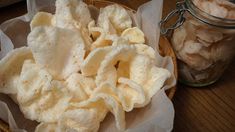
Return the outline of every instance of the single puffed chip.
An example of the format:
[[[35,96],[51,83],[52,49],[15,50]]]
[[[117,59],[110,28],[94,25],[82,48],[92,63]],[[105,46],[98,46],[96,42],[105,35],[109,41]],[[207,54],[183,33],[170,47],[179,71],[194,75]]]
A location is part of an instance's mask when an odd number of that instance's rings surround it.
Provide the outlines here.
[[[213,16],[222,18],[226,18],[226,17],[228,14],[228,9],[213,1],[208,1],[204,0],[206,1],[201,1],[201,4],[199,8],[205,12]]]
[[[133,58],[133,59],[130,63],[130,74],[129,72],[130,76],[130,79],[134,81],[138,84],[143,86],[143,85],[147,83],[147,82],[150,78],[148,77],[149,73],[148,73],[153,66],[154,66],[152,62],[151,63],[151,59],[146,56],[142,55],[138,55]]]
[[[102,122],[103,121],[105,117],[108,112],[108,110],[104,102],[100,99],[94,98],[91,96],[90,98],[81,102],[72,102],[70,103],[74,110],[75,109],[95,109],[93,110],[97,111],[97,113],[96,117],[99,122]]]
[[[34,28],[38,26],[50,26],[52,25],[51,21],[53,17],[54,16],[50,13],[44,12],[38,12],[33,18],[30,24],[30,27],[32,31],[33,29]]]
[[[73,95],[73,100],[76,101],[82,101],[88,99],[88,98],[96,87],[95,82],[93,78],[89,78],[82,75],[78,73],[73,73],[73,74],[69,76],[69,77],[66,81],[67,86],[68,86],[67,88],[69,92],[69,93]]]
[[[183,48],[176,54],[179,59],[182,60],[188,65],[194,69],[198,70],[202,70],[207,68],[212,65],[212,60],[209,60],[198,54],[194,54],[196,53],[200,53],[201,54],[200,52],[204,53],[203,52],[202,50],[201,52],[202,45],[200,43],[196,43],[193,41],[186,41]]]
[[[198,37],[197,36],[196,42],[197,40],[199,44],[200,42],[200,44],[205,47],[209,47],[214,43],[210,43],[203,40]]]
[[[29,48],[27,47],[22,47],[13,50],[8,53],[4,58],[0,60],[0,93],[11,94],[16,94],[17,92],[18,81],[22,67],[23,64],[25,60],[29,59],[33,59],[33,56]]]
[[[144,91],[148,91],[145,93],[147,93],[147,97],[150,99],[163,87],[168,78],[170,78],[171,74],[167,69],[161,68],[154,66],[149,70],[148,75],[149,73],[148,78],[149,80],[147,81],[145,85],[143,85]],[[148,100],[146,104],[150,103],[148,102]]]
[[[155,60],[156,56],[156,51],[151,47],[145,44],[136,44],[134,45],[136,48],[136,52],[139,54],[148,56],[150,58]]]
[[[41,26],[42,27],[38,27],[34,28],[28,36],[28,44],[29,46],[32,51],[34,58],[37,64],[45,68],[52,74],[54,78],[58,79],[62,79],[66,78],[71,74],[80,70],[80,66],[84,60],[85,52],[84,47],[85,49],[83,38],[82,40],[81,35],[78,31],[72,30],[63,29],[55,27]]]
[[[182,60],[189,66],[193,69],[200,71],[201,70],[207,69],[209,67],[213,64],[213,61],[212,60],[208,60],[201,55],[199,54],[187,54],[184,52],[179,52],[178,58],[179,56],[180,60]]]
[[[82,62],[81,69],[82,75],[87,76],[89,76],[96,75],[99,67],[100,67],[101,62],[102,62],[106,55],[107,54],[112,50],[112,47],[106,47],[102,48],[98,48],[90,52],[90,53],[86,58],[83,63]]]
[[[121,104],[120,103],[118,95],[118,89],[108,83],[103,83],[98,87],[97,87],[91,96],[87,101],[85,101],[78,103],[73,103],[72,105],[77,107],[80,108],[88,109],[91,108],[95,108],[99,111],[98,118],[100,122],[103,121],[104,118],[108,111],[113,112],[111,113],[115,116],[116,126],[119,130],[125,130],[125,112],[124,112]]]
[[[124,61],[128,61],[136,54],[136,50],[134,46],[130,45],[121,45],[119,46],[113,46],[113,50],[105,56],[104,60],[101,63],[97,73],[96,80],[96,84],[98,87],[101,83],[106,81],[115,86],[116,86],[117,78],[117,71],[115,65],[118,63],[116,62]]]
[[[230,44],[232,43],[229,42],[225,43],[221,42],[222,43],[218,43],[212,46],[210,50],[209,49],[210,53],[209,53],[212,61],[213,60],[215,62],[219,60],[226,61],[226,60],[230,60],[232,59],[234,55],[234,51],[235,47],[234,45],[231,45]],[[227,46],[229,45],[230,45],[230,46]]]
[[[88,28],[89,31],[91,35],[94,40],[94,41],[91,46],[91,50],[94,50],[96,48],[108,46],[113,45],[111,46],[115,46],[123,44],[128,44],[128,41],[126,39],[115,34],[109,34],[104,31],[105,30],[99,27],[95,27],[95,22],[93,21],[89,23]]]
[[[102,100],[104,103],[106,107],[110,112],[114,115],[116,123],[116,126],[119,130],[124,131],[125,129],[125,123],[126,125],[125,118],[125,113],[123,109],[123,108],[119,102],[120,102],[117,96],[118,91],[117,91],[116,87],[113,86],[108,83],[102,83],[94,92],[94,93],[91,98],[91,102]]]
[[[49,89],[49,88],[51,84],[52,78],[50,74],[47,71],[43,70],[38,66],[31,60],[26,60],[23,65],[22,70],[20,74],[20,78],[18,82],[18,86],[17,99],[20,103],[25,103],[29,101],[33,101],[38,98],[38,95],[40,95],[42,89],[41,88],[45,89]]]
[[[153,48],[147,45],[143,44],[135,44],[134,47],[135,45],[136,52],[137,54],[146,56],[147,57],[151,58],[152,62],[155,62],[156,54]],[[129,68],[130,70],[130,64],[131,60],[129,61],[119,61],[118,67],[117,70],[118,78],[122,77],[127,78],[129,78],[129,72],[130,74]]]
[[[103,47],[107,46],[112,45],[112,41],[106,38],[107,33],[105,33],[103,29],[99,27],[89,27],[89,31],[93,38],[94,39],[95,39],[93,43],[91,45],[91,50],[94,50],[96,48]]]
[[[23,66],[18,85],[18,91],[17,98],[21,111],[24,113],[25,117],[32,120],[36,120],[40,122],[55,122],[59,119],[61,114],[65,111],[69,104],[69,100],[72,98],[67,94],[66,86],[63,82],[59,81],[51,80],[52,78],[48,72],[44,69],[41,68],[36,64],[31,61],[26,61]]]
[[[133,109],[134,108],[139,106],[146,102],[145,99],[145,93],[142,86],[131,80],[126,78],[120,77],[118,80],[119,85],[117,86],[118,92],[119,90],[118,96],[120,100],[124,110],[128,112],[132,111]]]
[[[92,39],[89,34],[89,30],[88,32],[87,28],[82,28],[80,29],[81,35],[82,39],[83,38],[85,45],[85,49],[87,52],[88,54],[91,49]]]
[[[72,110],[69,110],[62,114],[62,115],[58,123],[58,125],[59,131],[64,132],[68,131],[83,132],[97,132],[99,128],[100,124],[100,122],[97,115],[98,115],[98,111],[95,109],[76,109]]]
[[[226,61],[226,60],[230,60],[234,53],[233,51],[234,47],[235,46],[229,46],[228,47],[229,43],[225,44],[217,43],[209,47],[203,47],[201,51],[199,52],[199,56],[200,55],[206,59],[211,61],[215,62],[219,60]],[[221,54],[222,53],[224,54]]]
[[[90,21],[92,21],[91,15],[87,5],[81,0],[56,0],[56,8],[55,17],[53,21],[56,26],[63,28],[67,28],[71,29],[78,28],[80,29],[81,26],[86,27]]]
[[[228,8],[228,7],[231,8],[235,8],[235,6],[233,2],[231,1],[217,0],[215,0],[216,3],[220,5]]]
[[[153,63],[156,61],[156,54],[153,48],[147,45],[143,44],[135,44],[136,53],[142,55],[149,57]],[[119,61],[118,67],[117,70],[117,78],[123,77],[125,78],[129,78],[130,69],[129,71],[129,69],[131,60],[127,61]]]
[[[94,41],[95,40],[101,35],[100,29],[103,29],[99,27],[96,27],[95,22],[94,20],[92,21],[88,24],[88,27],[89,35],[91,35]]]
[[[102,28],[103,30],[104,28],[105,33],[112,34],[118,34],[118,31],[117,30],[111,22],[110,19],[108,19],[104,17],[103,24],[102,22],[103,26],[100,26],[99,23],[98,24],[98,26]],[[100,17],[98,17],[98,22],[99,22]]]
[[[143,91],[145,92],[146,98],[145,102],[141,104],[138,104],[138,107],[143,107],[148,104],[155,93],[162,88],[165,82],[171,75],[169,71],[165,69],[156,67],[149,57],[142,55],[137,55],[130,63],[130,79],[143,87]]]
[[[123,31],[121,35],[121,37],[122,37],[126,38],[129,42],[131,44],[145,43],[144,33],[138,28],[136,27],[131,27],[133,28],[129,28]]]
[[[129,44],[128,40],[124,38],[117,35],[107,35],[106,38],[107,39],[113,42],[112,45],[113,46],[124,45],[128,45]]]
[[[99,27],[103,28],[106,32],[110,33],[114,33],[116,32],[113,32],[113,28],[115,29],[117,34],[119,34],[120,35],[125,29],[130,28],[131,28],[132,24],[132,22],[131,18],[126,10],[122,7],[116,4],[107,6],[106,7],[101,9],[100,12],[97,23]]]
[[[24,113],[25,117],[31,120],[35,120],[39,122],[55,122],[59,119],[61,115],[69,106],[69,102],[71,98],[70,96],[66,96],[64,95],[64,91],[60,91],[58,87],[52,85],[50,88],[51,88],[53,92],[50,92],[39,95],[38,99],[32,100],[31,102],[29,101],[23,104],[19,103],[20,108],[23,113]]]
[[[185,39],[186,39],[187,34],[185,28],[183,27],[178,27],[180,28],[175,29],[171,40],[173,48],[177,51],[181,50],[183,48]]]
[[[41,123],[35,128],[35,132],[57,132],[58,131],[57,124],[55,123]]]
[[[100,124],[101,121],[103,121],[108,111],[105,104],[103,100],[99,98],[89,98],[89,99],[79,102],[71,102],[71,107],[69,108],[64,112],[56,123],[41,123],[37,128],[38,130],[43,131],[51,130],[61,132],[67,131],[86,132],[94,132],[98,131]]]
[[[130,62],[128,61],[120,61],[118,65],[117,72],[117,78],[119,79],[121,77],[125,78],[129,78],[130,77],[129,73],[130,75]]]
[[[196,32],[196,36],[200,38],[202,40],[208,43],[214,43],[219,41],[223,39],[223,33],[216,31],[214,31],[206,29],[198,29]]]
[[[82,0],[56,0],[56,11],[54,16],[52,20],[52,24],[57,27],[68,29],[77,30],[79,30],[81,35],[80,35],[83,39],[85,44],[85,48],[88,52],[89,51],[91,44],[92,41],[89,35],[87,28],[88,23],[92,20],[88,7]]]
[[[191,40],[187,41],[186,41],[182,50],[182,52],[184,52],[190,54],[196,54],[200,52],[202,48],[202,44],[200,43],[195,42]]]
[[[103,29],[104,33],[109,34],[116,34],[116,30],[112,25],[108,19],[106,19],[103,24],[104,25],[106,25],[106,28],[98,26],[97,27],[94,20],[89,23],[88,25],[88,29],[89,31],[93,29],[91,28],[99,28]],[[95,35],[93,37],[95,38],[96,35],[94,34],[91,35]]]

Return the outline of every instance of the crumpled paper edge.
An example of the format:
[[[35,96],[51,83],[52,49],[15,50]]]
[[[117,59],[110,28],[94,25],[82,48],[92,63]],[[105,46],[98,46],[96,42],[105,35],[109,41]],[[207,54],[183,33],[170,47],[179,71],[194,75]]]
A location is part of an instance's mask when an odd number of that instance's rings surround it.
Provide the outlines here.
[[[133,127],[131,124],[126,131],[131,132],[154,131],[167,132],[173,130],[174,109],[172,103],[166,95],[165,90],[170,88],[176,84],[176,80],[173,75],[170,80],[167,85],[166,85],[160,90],[157,93],[153,98],[151,103],[147,106],[147,110],[152,107],[156,108],[156,112],[154,117],[152,113],[150,118],[142,122],[137,122],[138,126]],[[153,0],[146,3],[139,7],[137,12],[136,19],[136,23],[138,27],[140,27],[148,38],[153,38],[147,42],[148,44],[158,51],[159,48],[157,44],[160,36],[158,22],[161,18],[163,2],[162,0]],[[42,1],[36,0],[27,0],[27,4],[28,14],[15,18],[9,20],[5,22],[0,25],[0,40],[1,44],[0,59],[4,57],[7,53],[17,47],[15,43],[13,44],[10,38],[4,33],[7,29],[7,27],[11,25],[16,20],[20,20],[24,22],[29,22],[36,13],[46,4],[48,6],[54,5],[53,0],[40,0]],[[10,111],[6,104],[0,100],[1,108],[5,108],[0,110],[0,118],[3,112],[10,116],[4,117],[4,121],[8,122],[11,130],[14,131],[23,131],[18,128]],[[158,61],[157,65],[161,67],[166,67],[174,76],[174,71],[173,62],[170,57],[163,57],[157,52],[156,56]],[[114,122],[113,124],[108,126],[108,127],[105,131],[113,130],[113,127],[111,126],[115,124]],[[147,31],[148,27],[149,29],[155,28],[154,33]],[[143,19],[147,20],[152,17],[154,21],[143,21]],[[160,12],[157,16],[155,12]],[[168,118],[165,117],[167,112]],[[158,111],[160,107],[162,111]],[[150,9],[152,10],[146,10],[146,8]],[[130,113],[127,113],[127,117],[128,115]],[[152,7],[155,6],[155,8]]]

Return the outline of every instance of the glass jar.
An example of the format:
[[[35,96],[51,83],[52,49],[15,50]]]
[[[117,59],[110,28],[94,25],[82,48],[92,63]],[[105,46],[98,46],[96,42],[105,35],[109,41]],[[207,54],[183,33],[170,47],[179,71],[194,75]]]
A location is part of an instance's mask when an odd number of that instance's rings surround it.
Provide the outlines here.
[[[160,22],[161,32],[163,34],[167,34],[171,30],[173,30],[171,37],[171,43],[177,57],[178,61],[179,81],[183,83],[191,86],[200,87],[209,85],[217,81],[225,71],[235,54],[235,13],[234,15],[234,19],[224,18],[215,15],[219,14],[223,14],[221,9],[212,10],[211,13],[204,3],[203,8],[207,8],[208,10],[203,10],[199,7],[201,3],[197,3],[198,6],[196,6],[195,1],[199,2],[204,0],[185,0],[185,1],[177,3],[176,9],[172,11],[169,15]],[[166,23],[174,16],[178,16],[177,22],[169,27],[166,27]],[[229,11],[234,10],[235,12],[235,8],[230,8]]]

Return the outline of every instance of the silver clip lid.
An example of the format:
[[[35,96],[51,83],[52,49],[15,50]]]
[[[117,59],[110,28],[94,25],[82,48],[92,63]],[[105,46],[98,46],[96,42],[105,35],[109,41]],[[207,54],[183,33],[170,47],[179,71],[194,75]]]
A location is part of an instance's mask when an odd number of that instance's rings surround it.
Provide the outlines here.
[[[176,9],[172,11],[164,18],[159,22],[160,29],[160,33],[163,35],[165,35],[171,30],[173,30],[179,27],[183,24],[185,20],[184,15],[185,11],[189,10],[186,7],[185,1],[181,1],[183,2],[177,2],[176,5]],[[178,18],[174,24],[169,26],[170,27],[166,27],[166,25],[169,21],[171,19],[175,16],[176,16],[177,14]]]

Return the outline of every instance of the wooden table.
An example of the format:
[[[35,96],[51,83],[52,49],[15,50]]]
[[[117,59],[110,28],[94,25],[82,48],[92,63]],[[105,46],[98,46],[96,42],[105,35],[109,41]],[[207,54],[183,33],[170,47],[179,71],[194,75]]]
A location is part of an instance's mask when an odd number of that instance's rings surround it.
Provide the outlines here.
[[[174,131],[179,132],[185,131],[186,132],[196,132],[200,131],[205,132],[209,131],[216,132],[220,132],[224,131],[227,132],[235,132],[235,70],[232,69],[235,67],[235,60],[233,62],[225,73],[220,80],[216,83],[208,87],[202,88],[192,88],[178,83],[178,88],[173,101],[175,108],[175,116]],[[24,14],[26,11],[26,2],[22,2],[5,8],[0,9],[0,23],[8,19]],[[140,5],[149,0],[124,0],[120,1],[116,0],[111,0],[113,1],[121,3],[135,9]],[[164,0],[164,9],[163,14],[166,15],[169,11],[175,7],[175,0]]]

